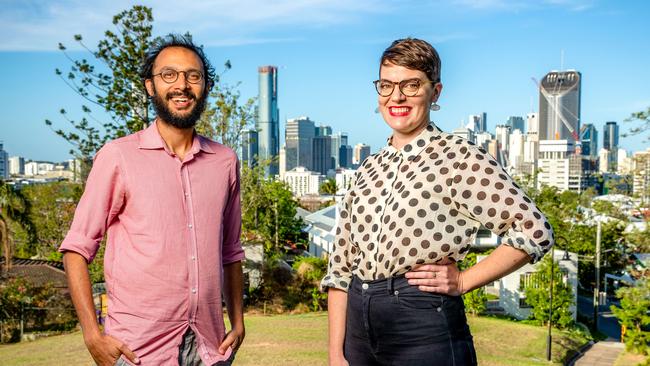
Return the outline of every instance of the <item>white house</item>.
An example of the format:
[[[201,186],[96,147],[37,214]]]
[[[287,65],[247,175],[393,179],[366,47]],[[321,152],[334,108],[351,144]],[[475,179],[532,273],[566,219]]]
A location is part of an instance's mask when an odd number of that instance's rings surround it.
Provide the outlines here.
[[[498,290],[499,298],[499,305],[506,313],[519,319],[525,319],[529,317],[530,313],[530,306],[526,304],[525,297],[525,291],[522,286],[537,270],[539,263],[534,264],[527,264],[509,275],[494,283],[494,289]],[[574,305],[571,306],[570,310],[575,321],[577,318],[577,307],[578,271],[578,257],[576,253],[568,252],[568,260],[565,259],[565,251],[556,249],[554,252],[554,260],[559,264],[561,272],[564,274],[563,279],[569,285],[572,290],[574,298]],[[480,261],[488,256],[483,255],[478,255],[476,261]]]

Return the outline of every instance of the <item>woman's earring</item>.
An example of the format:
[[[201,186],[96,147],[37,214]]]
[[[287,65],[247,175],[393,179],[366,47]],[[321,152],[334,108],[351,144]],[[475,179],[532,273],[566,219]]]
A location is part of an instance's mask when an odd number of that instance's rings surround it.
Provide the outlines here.
[[[432,104],[431,102],[430,110],[432,111],[436,111],[440,110],[440,106],[435,102],[433,102]]]
[[[374,113],[379,113],[379,107],[376,107],[374,111]]]

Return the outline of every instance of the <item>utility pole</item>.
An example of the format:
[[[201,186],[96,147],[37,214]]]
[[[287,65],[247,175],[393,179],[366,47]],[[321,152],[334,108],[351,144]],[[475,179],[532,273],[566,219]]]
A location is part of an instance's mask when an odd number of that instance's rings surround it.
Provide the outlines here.
[[[594,329],[598,331],[598,322],[599,300],[600,278],[600,266],[601,244],[601,232],[602,230],[600,221],[598,221],[597,228],[596,248],[595,265],[595,284],[593,301],[594,319]]]
[[[547,350],[546,348],[547,356],[547,361],[551,361],[552,334],[551,336],[552,329],[553,304],[553,294],[554,272],[554,250],[555,244],[551,248],[551,260],[550,283],[549,309],[548,331],[547,340]]]
[[[277,199],[274,203],[275,215],[275,245],[276,249],[279,248],[279,234],[278,215],[278,204]]]

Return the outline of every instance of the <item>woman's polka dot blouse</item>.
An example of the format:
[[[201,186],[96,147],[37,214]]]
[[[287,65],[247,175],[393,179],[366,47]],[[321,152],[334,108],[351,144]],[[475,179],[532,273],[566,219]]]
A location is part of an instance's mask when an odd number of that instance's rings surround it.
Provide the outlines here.
[[[481,224],[501,237],[503,243],[525,251],[530,255],[532,263],[538,261],[553,245],[554,240],[552,228],[544,216],[504,170],[485,150],[462,138],[442,132],[435,125],[431,124],[410,143],[399,150],[390,145],[366,159],[358,169],[353,185],[341,202],[333,251],[330,256],[328,271],[321,284],[322,289],[330,287],[347,290],[353,274],[363,280],[376,280],[405,273],[418,264],[435,263],[449,257],[457,261],[464,258]]]

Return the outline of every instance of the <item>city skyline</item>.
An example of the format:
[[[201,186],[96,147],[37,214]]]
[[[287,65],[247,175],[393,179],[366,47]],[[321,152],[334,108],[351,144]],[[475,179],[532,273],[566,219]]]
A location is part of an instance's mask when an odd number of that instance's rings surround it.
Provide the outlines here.
[[[541,3],[514,1],[403,2],[365,1],[353,6],[336,1],[325,4],[278,2],[275,7],[255,2],[245,2],[249,8],[259,7],[244,15],[232,11],[217,16],[233,29],[207,22],[204,13],[192,7],[183,19],[176,20],[171,2],[144,2],[154,8],[154,35],[190,31],[197,42],[206,45],[206,53],[217,69],[229,58],[234,66],[221,79],[228,84],[238,84],[243,99],[258,95],[258,66],[278,65],[278,101],[280,131],[284,131],[287,119],[308,116],[319,124],[325,124],[348,134],[350,147],[360,143],[370,144],[374,153],[384,145],[390,131],[375,110],[376,94],[370,82],[376,78],[380,53],[396,38],[412,36],[431,41],[441,54],[443,91],[440,101],[441,111],[432,114],[432,119],[444,130],[449,132],[468,122],[468,116],[487,113],[487,130],[494,134],[496,125],[505,124],[510,116],[525,116],[532,111],[539,112],[538,91],[531,78],[541,79],[552,70],[575,69],[581,72],[581,125],[592,123],[603,137],[602,127],[608,121],[617,121],[622,135],[632,126],[622,121],[632,113],[650,107],[650,93],[646,86],[650,73],[643,64],[650,51],[640,46],[650,33],[643,19],[650,6],[643,2],[628,2],[622,5],[593,1],[570,1]],[[54,75],[55,67],[66,71],[69,65],[55,44],[60,41],[74,50],[73,34],[82,33],[88,47],[94,47],[102,30],[111,29],[111,16],[129,7],[127,2],[101,2],[94,8],[77,1],[56,1],[51,6],[10,4],[3,14],[0,29],[13,36],[0,42],[0,75],[12,86],[1,91],[5,113],[1,122],[0,137],[10,156],[20,155],[33,160],[66,161],[70,146],[45,126],[45,118],[53,120],[56,126],[65,128],[67,122],[58,116],[59,108],[65,108],[72,117],[77,117],[83,100]],[[630,151],[646,150],[648,145],[647,136],[621,137],[619,146]],[[28,29],[49,26],[45,36],[33,37]],[[207,3],[205,10],[233,4],[224,1]],[[546,20],[553,16],[554,26],[549,28]],[[620,70],[635,77],[621,77]],[[405,9],[396,17],[393,11]],[[285,142],[281,132],[280,147]],[[437,15],[431,26],[431,17]]]

